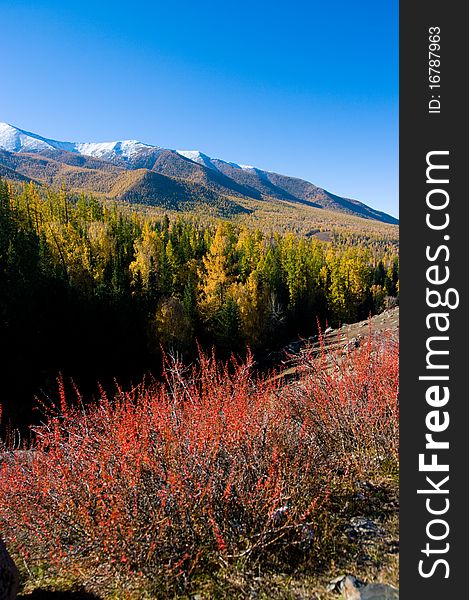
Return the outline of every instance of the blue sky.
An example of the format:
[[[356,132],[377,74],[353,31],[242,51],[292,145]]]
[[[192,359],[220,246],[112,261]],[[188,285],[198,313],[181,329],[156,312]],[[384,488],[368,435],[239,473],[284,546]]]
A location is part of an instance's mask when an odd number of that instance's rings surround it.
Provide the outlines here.
[[[398,216],[398,0],[351,0],[271,2],[171,0],[146,2],[0,0],[1,33],[0,38],[1,73],[0,120],[51,138],[74,141],[104,141],[130,138],[170,148],[198,149],[212,156],[307,179],[334,193],[354,198]]]

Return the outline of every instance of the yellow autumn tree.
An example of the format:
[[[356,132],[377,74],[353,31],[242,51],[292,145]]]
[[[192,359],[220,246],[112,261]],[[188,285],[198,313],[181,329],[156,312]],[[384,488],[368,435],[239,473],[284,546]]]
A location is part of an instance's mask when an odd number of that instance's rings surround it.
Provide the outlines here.
[[[150,291],[155,279],[158,259],[159,254],[161,253],[162,243],[157,233],[151,226],[149,222],[145,221],[143,228],[141,237],[134,242],[135,256],[134,261],[130,263],[129,267],[131,274],[134,287],[140,287],[146,291]]]
[[[217,228],[216,232],[208,252],[203,258],[203,268],[199,272],[200,283],[199,286],[199,309],[204,318],[210,320],[223,305],[227,295],[227,291],[233,279],[231,272],[231,256],[233,248],[233,243],[232,226],[227,223],[220,223]]]
[[[238,282],[231,285],[230,294],[237,304],[241,321],[241,330],[245,338],[249,344],[257,345],[261,342],[265,329],[265,323],[266,313],[269,297],[266,288],[262,286],[261,278],[257,271],[253,271],[249,275],[245,284]]]
[[[358,313],[360,308],[365,302],[367,297],[370,293],[370,289],[372,282],[372,271],[368,254],[365,249],[358,247],[340,251],[332,250],[326,255],[327,264],[329,275],[328,302],[335,318],[341,321],[351,321],[356,319],[360,316]]]

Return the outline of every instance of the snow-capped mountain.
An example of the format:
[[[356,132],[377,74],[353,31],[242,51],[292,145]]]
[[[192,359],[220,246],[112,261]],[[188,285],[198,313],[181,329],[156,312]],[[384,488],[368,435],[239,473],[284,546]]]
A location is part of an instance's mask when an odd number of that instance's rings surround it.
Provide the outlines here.
[[[48,140],[32,133],[21,130],[6,123],[0,123],[0,148],[10,152],[38,152],[51,150],[57,147],[52,140]]]
[[[0,123],[0,148],[12,152],[40,152],[56,150],[61,150],[108,160],[120,157],[124,159],[128,159],[134,156],[143,150],[157,147],[142,143],[136,140],[128,140],[92,143],[88,142],[66,142],[49,139],[38,135],[15,127],[6,123]]]
[[[64,185],[77,191],[96,192],[111,197],[138,203],[178,207],[205,202],[231,214],[238,212],[251,212],[250,203],[279,201],[326,209],[390,223],[398,223],[397,219],[357,201],[337,196],[305,180],[287,176],[250,166],[213,158],[197,150],[173,150],[132,140],[104,142],[70,142],[53,140],[0,122],[0,176],[21,181],[28,180],[55,185]]]
[[[212,161],[212,159],[207,155],[197,150],[175,150],[180,155],[206,167],[216,170],[216,168]]]
[[[55,150],[61,150],[111,161],[116,158],[131,159],[142,151],[154,149],[161,149],[161,147],[143,143],[137,140],[123,140],[107,142],[71,142],[49,139],[13,126],[7,123],[0,123],[0,149],[12,152],[41,152]],[[255,169],[252,166],[223,161],[219,159],[214,159],[197,150],[175,150],[178,154],[208,168],[219,170],[214,161],[227,164],[235,168],[246,170]]]
[[[145,144],[136,140],[124,140],[120,141],[95,143],[90,143],[88,142],[75,144],[75,151],[86,156],[92,156],[97,158],[108,159],[116,157],[131,158],[143,150],[156,147]]]
[[[245,170],[254,170],[255,167],[248,165],[243,165],[231,162],[227,162],[220,159],[212,158],[205,154],[197,150],[175,150],[178,154],[195,162],[202,165],[215,170],[218,172],[220,163],[228,165],[234,168]]]

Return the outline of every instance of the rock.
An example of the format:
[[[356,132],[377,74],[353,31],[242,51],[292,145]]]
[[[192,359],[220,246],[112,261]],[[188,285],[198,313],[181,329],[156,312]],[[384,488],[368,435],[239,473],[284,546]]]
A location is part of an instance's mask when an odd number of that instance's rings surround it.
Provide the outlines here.
[[[340,575],[332,580],[327,584],[326,589],[328,592],[341,591],[340,585],[342,581],[343,581],[345,577],[344,575]]]
[[[367,584],[353,576],[349,575],[340,575],[330,582],[326,589],[331,592],[342,593],[342,597],[346,600],[399,600],[399,591],[392,586],[385,584]]]
[[[365,517],[358,516],[352,518],[346,529],[346,533],[351,540],[358,538],[365,539],[373,539],[380,536],[382,533],[382,529],[372,520]]]
[[[17,596],[19,581],[19,573],[2,540],[0,538],[0,600],[15,600]]]
[[[364,582],[352,576],[342,574],[333,579],[326,587],[327,591],[340,593],[343,591],[345,582],[347,579],[351,581],[356,588],[360,588],[366,584]]]
[[[346,576],[343,582],[343,595],[346,600],[399,600],[399,593],[397,589],[392,586],[385,584],[369,584],[357,587],[355,578],[350,576]]]

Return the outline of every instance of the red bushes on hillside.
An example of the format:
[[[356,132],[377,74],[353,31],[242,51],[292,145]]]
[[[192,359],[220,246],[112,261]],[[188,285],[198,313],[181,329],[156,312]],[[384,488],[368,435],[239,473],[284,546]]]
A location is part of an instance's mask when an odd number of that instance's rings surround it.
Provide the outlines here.
[[[388,473],[397,467],[398,422],[397,417],[398,357],[397,341],[376,339],[341,357],[304,355],[298,366],[298,379],[290,384],[254,376],[251,360],[223,365],[213,357],[201,355],[196,368],[186,369],[178,362],[167,360],[164,383],[143,384],[129,392],[119,391],[112,401],[103,393],[98,403],[86,407],[66,399],[61,387],[61,405],[49,414],[46,423],[35,430],[34,442],[27,452],[4,452],[0,461],[0,528],[10,547],[30,570],[44,564],[51,573],[71,575],[79,579],[113,582],[134,579],[149,586],[241,559],[261,561],[296,553],[313,556],[324,545],[331,500],[341,485],[363,476]]]

